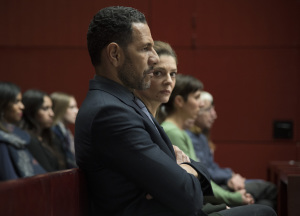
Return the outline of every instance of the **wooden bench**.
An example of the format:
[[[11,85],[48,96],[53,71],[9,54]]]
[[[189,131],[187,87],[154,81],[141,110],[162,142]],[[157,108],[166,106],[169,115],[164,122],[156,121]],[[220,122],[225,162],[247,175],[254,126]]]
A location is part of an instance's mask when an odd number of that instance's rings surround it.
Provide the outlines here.
[[[288,161],[274,161],[269,163],[268,172],[268,179],[278,186],[278,197],[277,210],[278,216],[298,216],[300,211],[300,198],[299,200],[300,194],[300,162]]]
[[[22,215],[39,216],[88,216],[88,200],[86,184],[83,172],[77,168],[72,169],[39,175],[22,179],[0,182],[0,214],[4,216],[18,216]]]

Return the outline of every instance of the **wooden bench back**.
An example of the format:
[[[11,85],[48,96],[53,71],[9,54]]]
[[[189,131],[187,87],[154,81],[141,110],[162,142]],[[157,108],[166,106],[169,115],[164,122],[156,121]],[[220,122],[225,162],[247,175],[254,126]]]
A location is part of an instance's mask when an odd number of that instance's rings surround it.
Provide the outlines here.
[[[10,216],[30,215],[31,216],[84,216],[88,215],[88,204],[86,183],[83,172],[77,168],[67,170],[49,173],[16,180],[5,181],[0,183],[0,214]]]

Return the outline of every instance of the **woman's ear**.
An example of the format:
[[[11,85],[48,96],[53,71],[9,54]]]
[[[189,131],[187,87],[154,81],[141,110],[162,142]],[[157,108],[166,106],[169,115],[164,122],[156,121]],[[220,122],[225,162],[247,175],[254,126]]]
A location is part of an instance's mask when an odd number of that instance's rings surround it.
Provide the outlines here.
[[[106,54],[109,61],[113,66],[117,67],[121,65],[122,63],[123,50],[122,49],[117,43],[111,42],[113,43],[108,44],[106,48]]]
[[[177,107],[182,108],[184,104],[184,98],[180,95],[176,95],[174,99],[174,105]]]

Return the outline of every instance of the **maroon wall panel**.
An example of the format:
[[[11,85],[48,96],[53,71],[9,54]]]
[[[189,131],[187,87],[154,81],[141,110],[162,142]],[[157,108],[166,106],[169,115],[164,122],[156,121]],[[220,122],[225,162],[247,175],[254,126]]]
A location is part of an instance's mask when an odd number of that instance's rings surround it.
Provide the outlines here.
[[[297,103],[299,96],[297,83],[299,79],[299,52],[287,49],[278,49],[274,50],[266,49],[236,49],[232,50],[228,49],[221,50],[207,50],[199,51],[196,56],[199,67],[199,76],[195,70],[194,75],[200,78],[206,86],[207,91],[213,90],[216,102],[216,106],[219,116],[218,123],[214,129],[214,133],[218,139],[225,140],[254,140],[267,141],[272,139],[272,122],[276,119],[289,119],[296,120],[296,116],[298,112]]]
[[[113,5],[120,5],[133,6],[144,12],[145,14],[149,14],[149,1],[129,0],[121,0],[99,1],[95,0],[87,2],[79,0],[68,0],[64,1],[54,0],[44,1],[34,0],[30,1],[8,0],[3,0],[1,1],[0,18],[1,27],[6,31],[1,31],[0,46],[64,46],[62,47],[77,46],[86,47],[86,34],[90,20],[91,20],[96,12],[101,8]]]
[[[122,5],[135,7],[145,13],[154,39],[167,41],[176,49],[179,61],[179,72],[193,75],[203,81],[205,89],[214,94],[218,116],[213,131],[213,138],[218,147],[216,158],[219,163],[232,167],[246,176],[264,178],[265,169],[269,160],[300,160],[300,24],[300,1],[296,0],[283,1],[279,0],[269,0],[259,1],[247,0],[243,1],[235,0],[222,1],[190,0],[186,1],[176,0],[166,0],[162,1],[152,0],[143,1],[137,0],[114,0],[104,1],[92,0],[87,3],[79,0],[49,1],[1,0],[0,15],[0,66],[1,80],[15,82],[24,90],[31,88],[38,88],[50,93],[54,91],[63,91],[74,94],[80,106],[86,94],[89,79],[93,77],[94,71],[91,65],[86,47],[86,34],[90,20],[100,8],[112,5]],[[274,119],[294,120],[294,139],[280,142],[272,139],[272,123]],[[243,159],[242,155],[246,156],[245,163],[236,163]],[[232,161],[232,155],[238,155],[236,159]]]
[[[103,7],[114,5],[119,5],[134,6],[146,14],[150,14],[150,1],[126,0],[99,1],[95,0],[88,3],[77,0],[73,1],[40,1],[34,0],[29,2],[27,1],[5,0],[1,6],[0,20],[3,31],[0,34],[0,62],[1,80],[16,82],[24,90],[31,88],[38,88],[50,93],[54,91],[65,91],[75,95],[80,105],[84,98],[88,87],[88,80],[93,77],[94,73],[86,47],[86,35],[89,23],[96,12]]]
[[[194,42],[195,44],[195,37],[194,30],[196,23],[195,4],[196,0],[182,1],[167,0],[161,1],[157,1],[153,0],[152,3],[151,25],[151,29],[154,40],[158,40],[165,41],[169,43],[175,47],[191,47]]]
[[[56,91],[63,91],[75,95],[79,103],[82,101],[88,89],[88,80],[94,76],[94,70],[90,63],[88,53],[86,49],[53,49],[49,48],[37,49],[33,48],[29,49],[19,48],[11,48],[9,49],[5,48],[0,53],[0,70],[5,72],[5,77],[1,76],[1,80],[12,81],[21,86],[23,91],[32,88],[40,89],[49,93]]]
[[[293,142],[231,142],[219,142],[215,144],[217,144],[217,148],[215,152],[215,159],[221,167],[228,167],[232,168],[235,172],[240,174],[248,178],[257,179],[267,179],[267,166],[269,161],[280,160],[288,161],[293,160],[299,159],[299,153],[297,156],[297,150],[299,151],[296,146]]]
[[[245,1],[231,0],[225,1],[218,0],[214,1],[197,1],[197,34],[198,36],[197,45],[202,46],[232,46],[232,48],[239,46],[295,46],[300,44],[300,27],[299,23],[300,17],[300,2],[297,0],[284,1],[280,0],[275,0],[253,1],[249,0]]]

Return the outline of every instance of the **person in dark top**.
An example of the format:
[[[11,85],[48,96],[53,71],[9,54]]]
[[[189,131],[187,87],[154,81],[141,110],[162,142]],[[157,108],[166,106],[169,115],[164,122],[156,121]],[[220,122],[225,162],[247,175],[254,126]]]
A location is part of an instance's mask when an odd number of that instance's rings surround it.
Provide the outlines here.
[[[214,152],[212,142],[209,135],[214,122],[217,118],[217,114],[214,106],[214,102],[213,97],[210,93],[206,92],[202,92],[201,95],[200,100],[204,105],[198,114],[193,127],[186,131],[191,139],[197,156],[206,167],[212,179],[218,184],[224,188],[226,188],[231,191],[245,190],[253,196],[255,203],[267,205],[276,210],[277,196],[277,187],[273,183],[260,179],[248,179],[239,174],[234,172],[231,168],[227,168],[219,166],[219,164],[215,162],[214,157]]]
[[[24,106],[22,102],[22,96],[21,91],[19,87],[12,83],[6,82],[0,82],[0,181],[6,180],[17,179],[19,178],[33,176],[33,175],[45,173],[45,171],[36,160],[28,150],[28,145],[30,141],[30,137],[29,134],[22,130],[17,126],[20,121],[22,117]]]
[[[53,121],[54,114],[52,108],[52,103],[51,99],[45,92],[38,90],[31,89],[24,93],[22,102],[25,106],[24,114],[22,123],[22,127],[31,134],[31,141],[28,147],[29,150],[32,154],[43,167],[47,172],[61,170],[67,168],[66,163],[66,158],[63,150],[62,145],[52,131],[51,128]]]

